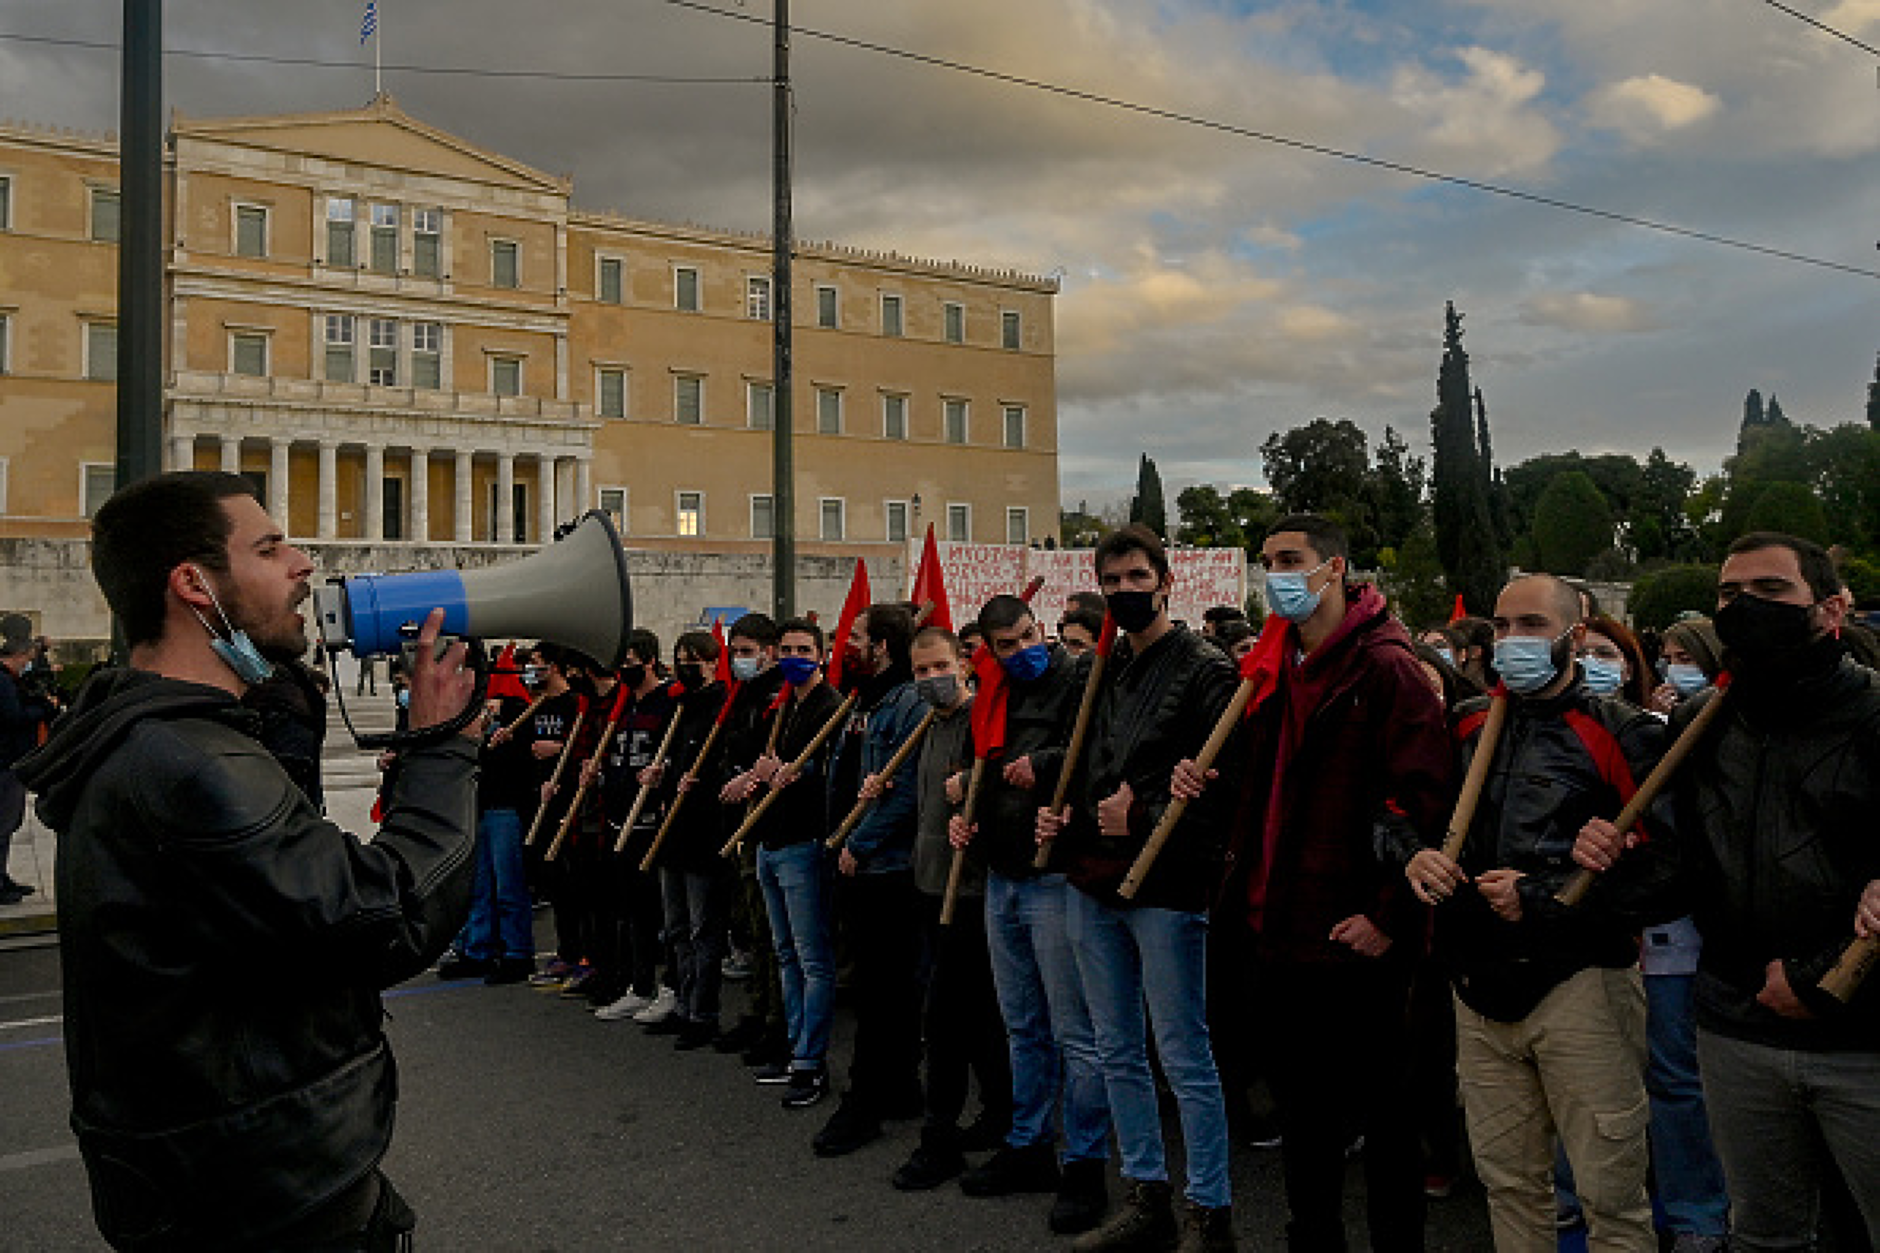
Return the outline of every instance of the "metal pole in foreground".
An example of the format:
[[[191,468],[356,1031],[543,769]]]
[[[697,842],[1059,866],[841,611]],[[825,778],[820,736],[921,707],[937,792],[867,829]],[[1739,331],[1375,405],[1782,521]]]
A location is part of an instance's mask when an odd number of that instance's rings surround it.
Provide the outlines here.
[[[161,471],[163,302],[162,235],[162,0],[124,0],[120,137],[120,223],[117,394],[118,405],[116,486],[120,489]]]
[[[772,311],[774,335],[773,352],[773,615],[778,622],[794,616],[795,515],[793,469],[793,390],[791,281],[792,237],[791,144],[788,0],[774,0],[773,143],[773,246]]]

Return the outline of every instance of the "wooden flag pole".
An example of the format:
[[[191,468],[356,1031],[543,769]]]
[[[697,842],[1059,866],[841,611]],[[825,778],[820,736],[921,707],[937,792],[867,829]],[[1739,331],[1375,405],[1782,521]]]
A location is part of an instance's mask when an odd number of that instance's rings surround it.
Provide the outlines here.
[[[556,766],[549,781],[549,797],[553,796],[558,787],[580,729],[586,716],[586,708],[578,710],[575,718],[569,730]],[[535,843],[548,807],[548,799],[544,798],[539,804],[524,842],[525,848]]]
[[[794,776],[836,730],[847,717],[858,699],[859,693],[851,692],[842,702],[836,711],[799,754],[785,767]],[[753,808],[721,850],[721,855],[729,857],[735,852],[748,832],[761,818],[780,793],[781,789],[773,787]]]
[[[1820,988],[1844,1003],[1848,1002],[1880,961],[1880,937],[1864,936],[1851,941],[1836,964],[1820,982]]]
[[[613,849],[617,855],[624,852],[632,830],[640,815],[652,790],[648,786],[641,784],[621,828],[621,834]],[[651,768],[662,768],[676,731],[683,708],[682,703],[674,708],[671,722],[663,735],[654,755]],[[640,867],[643,874],[650,870],[651,853],[649,849],[649,855]]]
[[[502,729],[506,736],[513,737],[527,720],[533,715],[548,698],[545,692],[535,698],[516,719]]]
[[[1508,699],[1503,693],[1492,697],[1486,719],[1441,847],[1442,854],[1452,862],[1459,858],[1466,842],[1507,717]]]
[[[1100,651],[1094,655],[1069,742],[1052,797],[1050,809],[1053,814],[1062,816],[1071,780],[1083,750],[1108,658],[1108,654]],[[1047,867],[1053,848],[1052,841],[1040,842],[1033,863],[1033,869],[1043,870]]]
[[[931,708],[885,764],[879,775],[884,779],[891,779],[901,768],[909,757],[918,747],[937,716],[938,710]],[[879,797],[859,799],[841,824],[825,843],[830,850],[839,849]]]
[[[554,838],[544,856],[545,863],[554,861],[562,848],[576,820],[579,809],[591,786],[590,778],[584,769],[580,782]],[[624,700],[616,699],[612,711],[588,764],[597,765],[602,759],[612,741],[625,708]]]
[[[1173,798],[1117,891],[1123,899],[1133,899],[1187,807],[1187,800]],[[1203,774],[1209,770],[1243,715],[1256,685],[1254,679],[1241,679],[1233,696],[1195,760],[1196,767]]]
[[[688,789],[681,787],[675,794],[673,802],[656,834],[642,866],[643,870],[665,841],[685,800],[690,793]],[[688,780],[696,782],[700,769],[715,746],[724,725],[723,721],[715,721],[694,762],[682,778],[681,784]]]
[[[952,925],[965,863],[965,848],[954,848],[939,918],[940,925]],[[973,823],[988,758],[978,756],[974,762],[961,814],[969,830]]]

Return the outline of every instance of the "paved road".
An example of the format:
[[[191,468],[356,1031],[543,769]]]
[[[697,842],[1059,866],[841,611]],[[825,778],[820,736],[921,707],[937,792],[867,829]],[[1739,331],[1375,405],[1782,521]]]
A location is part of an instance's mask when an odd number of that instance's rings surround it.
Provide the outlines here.
[[[887,1137],[843,1160],[818,1160],[808,1142],[830,1107],[786,1113],[730,1059],[711,1053],[680,1054],[632,1025],[600,1024],[570,1002],[521,987],[494,988],[422,978],[388,996],[389,1028],[401,1065],[400,1127],[386,1168],[421,1214],[420,1247],[431,1250],[517,1251],[663,1249],[710,1253],[722,1250],[984,1251],[1068,1249],[1043,1228],[1043,1198],[971,1201],[950,1185],[928,1194],[898,1194],[886,1181],[916,1142],[915,1123],[891,1124]],[[42,947],[0,951],[0,1248],[41,1253],[104,1249],[90,1223],[83,1172],[67,1129],[56,950]],[[1282,1241],[1277,1157],[1270,1151],[1236,1151],[1235,1184],[1243,1248],[1268,1249]],[[1485,1250],[1490,1247],[1478,1192],[1432,1206],[1431,1250]],[[846,1014],[834,1055],[847,1061]]]

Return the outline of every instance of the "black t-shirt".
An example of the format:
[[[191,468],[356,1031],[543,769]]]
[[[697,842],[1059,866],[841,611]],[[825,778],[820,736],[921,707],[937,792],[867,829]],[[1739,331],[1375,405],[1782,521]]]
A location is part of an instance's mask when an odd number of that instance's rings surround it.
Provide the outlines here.
[[[532,811],[538,789],[538,782],[531,748],[533,716],[509,740],[498,746],[484,745],[479,761],[478,810],[509,809],[524,812]],[[500,702],[497,725],[507,726],[518,718],[528,706],[521,698],[505,697]]]

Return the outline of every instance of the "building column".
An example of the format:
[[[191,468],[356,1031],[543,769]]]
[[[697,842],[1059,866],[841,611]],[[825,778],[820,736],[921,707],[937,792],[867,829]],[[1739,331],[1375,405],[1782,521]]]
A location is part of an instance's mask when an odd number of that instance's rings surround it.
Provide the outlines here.
[[[240,469],[240,441],[238,437],[220,436],[220,468],[226,473],[238,473]]]
[[[552,456],[545,454],[538,457],[538,505],[539,533],[537,542],[544,545],[552,541],[558,521],[556,501],[556,463]]]
[[[173,434],[171,438],[171,470],[193,470],[195,436],[191,434]]]
[[[588,457],[580,457],[575,460],[575,507],[572,512],[575,517],[584,516],[593,506],[592,479],[592,459]]]
[[[384,448],[377,444],[368,444],[365,450],[365,481],[364,504],[365,516],[363,532],[363,538],[369,541],[379,541],[384,539]]]
[[[428,491],[429,477],[429,448],[413,446],[410,453],[409,476],[410,515],[407,530],[407,539],[419,543],[428,543],[430,539],[430,511]]]
[[[290,497],[289,493],[291,444],[287,439],[275,438],[270,441],[270,467],[268,480],[269,512],[274,521],[285,533],[290,531]]]
[[[338,440],[322,438],[319,442],[318,467],[318,517],[316,538],[326,540],[335,539],[337,531],[337,460]]]
[[[455,499],[454,537],[457,543],[470,543],[473,538],[473,496],[472,487],[473,453],[468,450],[458,450],[455,455]]]
[[[496,515],[494,519],[493,537],[496,543],[510,543],[520,538],[510,534],[513,528],[514,456],[506,451],[498,454],[497,504]]]

